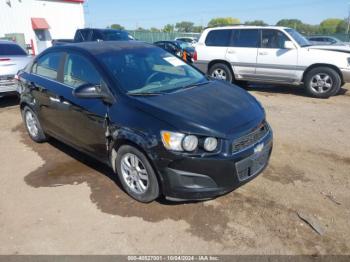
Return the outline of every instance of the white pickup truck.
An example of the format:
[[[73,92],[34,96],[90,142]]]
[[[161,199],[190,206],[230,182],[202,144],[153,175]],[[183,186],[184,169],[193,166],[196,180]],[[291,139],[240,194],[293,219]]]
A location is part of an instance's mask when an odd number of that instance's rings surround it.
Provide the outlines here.
[[[196,46],[196,51],[194,55],[195,66],[212,77],[237,83],[254,82],[299,85],[304,84],[306,90],[311,96],[319,98],[327,98],[337,94],[344,83],[350,82],[350,48],[338,48],[331,46],[311,46],[307,39],[293,29],[284,27],[272,26],[228,26],[224,27],[208,28],[204,30]]]

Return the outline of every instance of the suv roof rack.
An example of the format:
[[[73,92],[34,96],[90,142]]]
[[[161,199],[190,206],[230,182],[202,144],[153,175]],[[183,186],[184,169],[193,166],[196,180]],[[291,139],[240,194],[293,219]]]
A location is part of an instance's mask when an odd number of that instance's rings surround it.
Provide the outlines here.
[[[239,24],[224,24],[222,25],[210,26],[203,28],[205,29],[214,28],[221,27],[225,27],[240,26],[245,26],[249,27],[250,26],[265,27],[270,27],[274,26],[275,27],[279,25],[255,25]]]

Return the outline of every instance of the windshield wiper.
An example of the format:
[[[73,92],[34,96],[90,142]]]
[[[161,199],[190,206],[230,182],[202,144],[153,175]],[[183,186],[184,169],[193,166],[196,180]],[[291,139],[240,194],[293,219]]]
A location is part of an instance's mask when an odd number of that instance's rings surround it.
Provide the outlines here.
[[[204,81],[206,82],[202,82],[188,85],[181,88],[182,89],[189,89],[195,87],[196,87],[207,84],[211,81]]]
[[[128,95],[133,96],[153,96],[162,95],[166,93],[160,92],[134,92],[136,93],[131,92],[127,92]]]

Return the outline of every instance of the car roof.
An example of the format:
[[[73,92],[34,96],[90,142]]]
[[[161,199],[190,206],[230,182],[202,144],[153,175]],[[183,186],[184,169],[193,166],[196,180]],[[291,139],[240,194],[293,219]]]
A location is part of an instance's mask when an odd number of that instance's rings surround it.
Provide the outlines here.
[[[99,42],[85,42],[63,45],[52,47],[47,49],[48,51],[57,50],[57,51],[62,50],[62,51],[70,49],[79,50],[87,52],[93,55],[97,55],[112,52],[116,52],[120,51],[124,49],[133,49],[152,48],[156,48],[156,47],[150,44],[144,42],[138,41],[103,41]]]
[[[9,40],[0,40],[0,44],[8,44],[19,45],[17,43]]]
[[[277,26],[256,26],[238,25],[228,25],[230,26],[226,26],[210,27],[206,28],[206,30],[210,30],[225,29],[281,29],[290,29],[289,27]]]

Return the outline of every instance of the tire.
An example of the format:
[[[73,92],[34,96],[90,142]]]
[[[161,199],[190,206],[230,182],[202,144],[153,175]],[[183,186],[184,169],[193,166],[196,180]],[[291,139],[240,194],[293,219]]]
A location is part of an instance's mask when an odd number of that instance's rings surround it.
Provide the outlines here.
[[[222,63],[216,63],[210,67],[209,72],[208,72],[210,76],[217,79],[226,81],[232,83],[233,79],[233,74],[231,70],[226,64]]]
[[[47,137],[44,132],[43,130],[36,114],[30,107],[26,106],[22,109],[22,117],[26,128],[28,133],[32,140],[38,143],[41,143],[47,141]]]
[[[124,145],[119,148],[115,158],[113,159],[116,169],[118,177],[124,189],[131,197],[140,202],[145,203],[149,203],[158,198],[160,190],[158,180],[154,170],[148,159],[141,151],[134,147],[129,145]],[[135,160],[131,160],[136,156]]]
[[[311,96],[317,98],[328,98],[337,94],[340,90],[342,82],[339,74],[334,69],[327,67],[318,67],[309,71],[306,75],[304,83],[307,93]]]

